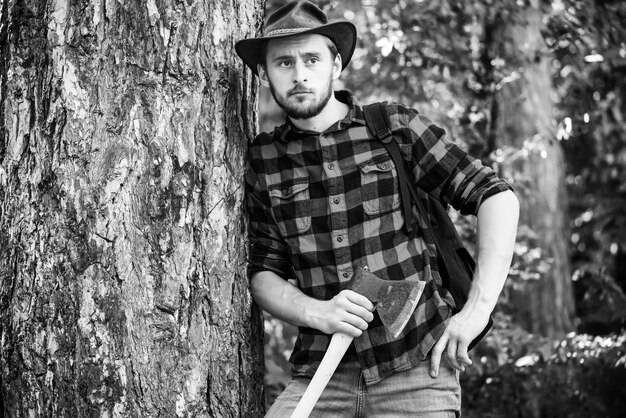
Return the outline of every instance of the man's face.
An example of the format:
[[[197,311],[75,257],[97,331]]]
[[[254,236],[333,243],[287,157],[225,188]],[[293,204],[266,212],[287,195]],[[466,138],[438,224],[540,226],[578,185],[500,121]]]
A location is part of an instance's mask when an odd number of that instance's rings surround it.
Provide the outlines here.
[[[270,88],[271,93],[278,104],[292,119],[308,119],[318,115],[328,103],[333,91],[332,82],[341,74],[341,59],[339,55],[333,60],[327,44],[328,40],[323,35],[311,34],[271,40],[267,46],[266,67],[259,66],[259,75],[262,83]]]

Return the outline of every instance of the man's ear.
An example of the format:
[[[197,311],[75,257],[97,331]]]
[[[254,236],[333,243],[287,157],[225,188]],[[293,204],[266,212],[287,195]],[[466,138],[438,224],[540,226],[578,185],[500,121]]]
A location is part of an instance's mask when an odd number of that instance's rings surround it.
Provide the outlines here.
[[[338,79],[342,71],[342,59],[340,55],[341,54],[337,54],[335,58],[333,63],[332,74],[333,79]]]
[[[268,79],[266,71],[263,65],[258,64],[257,67],[257,71],[262,85],[266,87],[269,87],[269,79]]]

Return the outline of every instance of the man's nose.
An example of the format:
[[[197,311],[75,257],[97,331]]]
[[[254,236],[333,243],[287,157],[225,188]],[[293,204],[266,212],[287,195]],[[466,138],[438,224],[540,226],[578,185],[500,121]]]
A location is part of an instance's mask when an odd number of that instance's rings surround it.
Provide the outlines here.
[[[306,68],[303,61],[299,60],[297,60],[294,65],[294,83],[297,84],[302,83],[307,81]]]

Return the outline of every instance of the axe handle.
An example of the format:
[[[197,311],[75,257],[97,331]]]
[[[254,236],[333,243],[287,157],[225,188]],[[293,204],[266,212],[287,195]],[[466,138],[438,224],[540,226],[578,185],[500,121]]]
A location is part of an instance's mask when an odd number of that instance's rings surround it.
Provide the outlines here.
[[[329,346],[316,371],[310,383],[292,414],[290,418],[307,418],[313,409],[320,396],[344,355],[354,337],[338,332],[332,336]]]

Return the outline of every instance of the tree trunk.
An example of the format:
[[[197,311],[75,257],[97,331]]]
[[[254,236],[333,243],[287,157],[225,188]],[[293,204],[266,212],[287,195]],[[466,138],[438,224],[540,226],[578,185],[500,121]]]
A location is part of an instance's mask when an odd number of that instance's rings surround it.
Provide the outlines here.
[[[245,273],[245,221],[242,213],[244,156],[246,145],[256,129],[256,85],[234,53],[234,41],[255,32],[262,18],[264,1],[82,0],[0,0],[0,196],[1,202],[0,243],[1,409],[9,417],[176,416],[209,417],[262,415],[262,324],[250,295]]]
[[[551,337],[558,337],[573,329],[574,305],[568,254],[569,233],[567,223],[567,202],[564,160],[561,146],[557,140],[553,119],[553,106],[550,93],[553,89],[551,85],[550,58],[541,34],[542,18],[538,0],[533,0],[526,8],[521,8],[515,24],[507,24],[503,35],[500,39],[513,48],[505,55],[517,57],[521,62],[518,79],[505,84],[496,96],[498,107],[497,134],[500,140],[499,146],[512,146],[522,151],[523,158],[518,158],[511,166],[503,168],[518,179],[521,208],[520,224],[529,226],[536,234],[537,245],[541,248],[543,261],[547,261],[549,266],[541,277],[516,288],[511,296],[517,322],[530,331]]]

